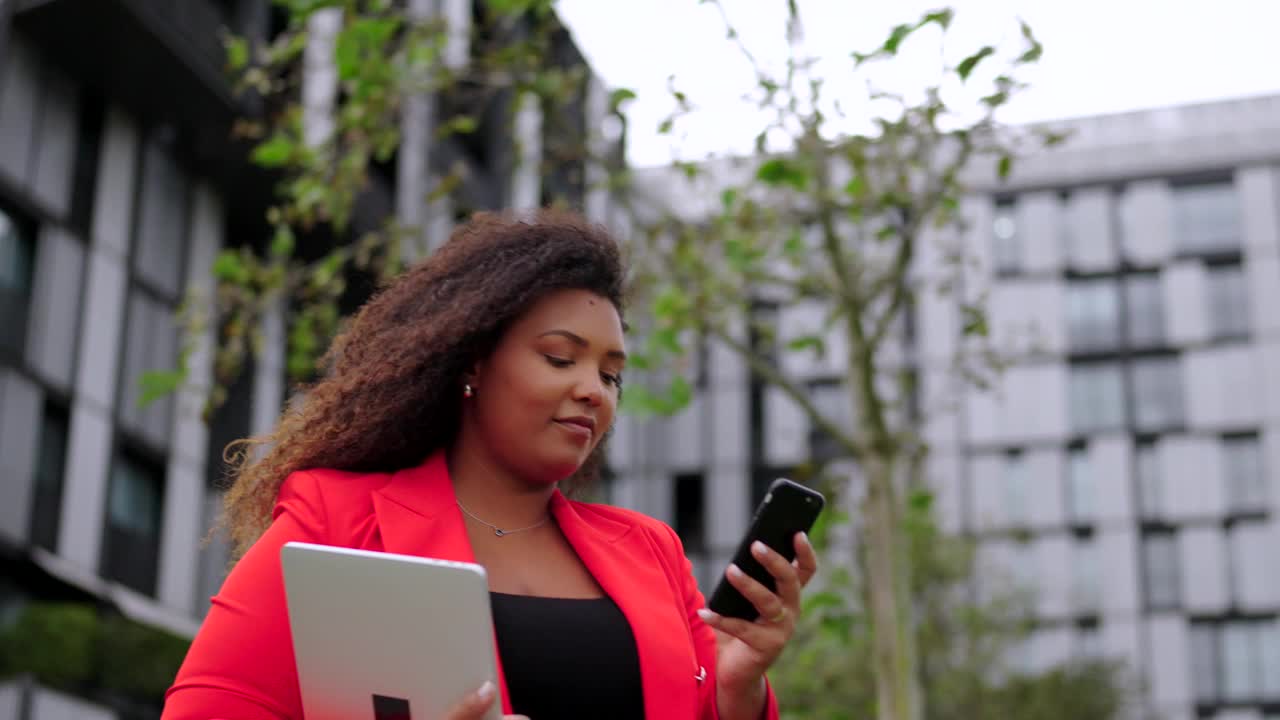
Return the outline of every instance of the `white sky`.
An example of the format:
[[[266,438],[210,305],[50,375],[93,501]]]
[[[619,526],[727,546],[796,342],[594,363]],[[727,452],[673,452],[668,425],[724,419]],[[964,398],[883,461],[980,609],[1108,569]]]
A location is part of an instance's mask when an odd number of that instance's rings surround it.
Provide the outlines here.
[[[1026,19],[1046,47],[1038,67],[1023,76],[1033,87],[1013,102],[1001,118],[1009,122],[1030,122],[1280,92],[1280,0],[952,0],[957,15],[944,52],[951,64],[986,43],[1017,50],[1019,16]],[[711,154],[748,152],[764,120],[741,97],[755,86],[748,64],[725,37],[718,10],[697,0],[559,0],[558,9],[588,60],[608,86],[632,88],[639,96],[629,107],[629,160],[636,166],[665,164],[675,157],[694,161]],[[874,50],[896,24],[915,21],[924,12],[947,4],[944,0],[799,0],[805,33],[805,52],[820,58],[828,88],[854,116],[865,106],[865,76],[853,76],[849,52]],[[778,68],[785,59],[785,0],[724,0],[728,13],[743,39],[764,65]],[[940,63],[936,35],[910,42],[908,53],[875,72],[880,87],[904,92],[924,88]],[[658,135],[657,126],[673,107],[666,80],[670,76],[700,109],[670,136]]]

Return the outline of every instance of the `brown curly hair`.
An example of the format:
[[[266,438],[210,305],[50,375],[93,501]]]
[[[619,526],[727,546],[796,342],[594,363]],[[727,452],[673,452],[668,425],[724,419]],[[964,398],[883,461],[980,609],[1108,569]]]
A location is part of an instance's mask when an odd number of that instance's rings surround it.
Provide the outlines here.
[[[481,213],[456,229],[446,243],[425,260],[407,270],[364,305],[330,347],[323,361],[330,371],[307,389],[300,407],[285,412],[271,434],[236,441],[226,448],[232,483],[225,496],[221,526],[229,533],[234,558],[243,554],[268,527],[279,488],[290,472],[321,468],[383,473],[414,466],[452,442],[458,429],[463,374],[492,351],[502,334],[522,313],[546,293],[562,289],[585,289],[610,300],[622,315],[625,272],[619,245],[606,229],[569,212],[545,210],[521,215]],[[569,492],[596,477],[607,434],[581,469],[563,485]]]

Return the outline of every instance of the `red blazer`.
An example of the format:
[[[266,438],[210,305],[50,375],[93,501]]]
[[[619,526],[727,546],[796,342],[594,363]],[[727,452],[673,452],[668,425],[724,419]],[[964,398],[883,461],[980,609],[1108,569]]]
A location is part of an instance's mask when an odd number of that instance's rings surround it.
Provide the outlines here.
[[[281,570],[280,547],[292,540],[453,560],[475,562],[442,453],[438,453],[421,466],[389,474],[365,474],[326,470],[301,471],[290,475],[280,489],[271,527],[235,566],[219,592],[167,696],[162,720],[301,720],[301,702]],[[647,717],[657,720],[709,720],[718,718],[715,696],[716,636],[695,613],[704,603],[677,535],[666,525],[634,511],[567,500],[557,491],[550,507],[562,531],[593,576],[629,620],[636,641]],[[776,720],[779,711],[771,688],[764,717]],[[499,657],[498,677],[505,712],[511,712]]]

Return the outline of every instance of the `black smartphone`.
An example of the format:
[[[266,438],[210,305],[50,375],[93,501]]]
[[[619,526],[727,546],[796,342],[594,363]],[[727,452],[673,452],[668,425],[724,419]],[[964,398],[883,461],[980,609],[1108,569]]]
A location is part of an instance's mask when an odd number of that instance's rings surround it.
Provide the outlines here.
[[[794,537],[798,532],[809,532],[825,505],[825,498],[821,493],[786,479],[777,479],[770,486],[754,515],[748,530],[734,556],[733,561],[747,575],[755,579],[771,590],[776,590],[774,578],[768,571],[751,553],[750,547],[757,539],[790,561],[795,559]],[[759,615],[753,604],[722,576],[707,605],[708,609],[720,615],[754,621]]]

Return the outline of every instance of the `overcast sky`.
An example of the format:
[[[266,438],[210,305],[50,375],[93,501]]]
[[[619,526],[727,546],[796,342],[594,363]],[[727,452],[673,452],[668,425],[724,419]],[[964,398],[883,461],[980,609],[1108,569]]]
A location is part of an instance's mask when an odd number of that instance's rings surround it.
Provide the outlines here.
[[[1026,18],[1046,47],[1041,65],[1024,77],[1033,84],[1003,115],[1008,122],[1032,122],[1269,93],[1280,93],[1280,0],[954,0],[956,20],[943,52],[952,64],[985,43],[1016,51],[1019,17]],[[725,38],[719,11],[696,0],[559,0],[558,9],[592,66],[608,86],[634,89],[639,97],[629,107],[629,158],[634,165],[665,164],[675,156],[693,161],[711,153],[748,152],[763,121],[741,97],[755,86],[748,64]],[[876,48],[896,23],[908,22],[945,3],[916,0],[799,0],[804,25],[806,53],[820,58],[828,87],[843,99],[856,126],[859,108],[866,108],[863,77],[852,74],[849,52]],[[785,60],[785,0],[724,0],[729,16],[762,64],[777,69]],[[882,87],[902,92],[925,87],[940,63],[937,37],[924,37],[903,57],[877,70],[872,79]],[[700,109],[670,136],[659,135],[656,128],[673,106],[666,79],[674,74],[676,84]]]

